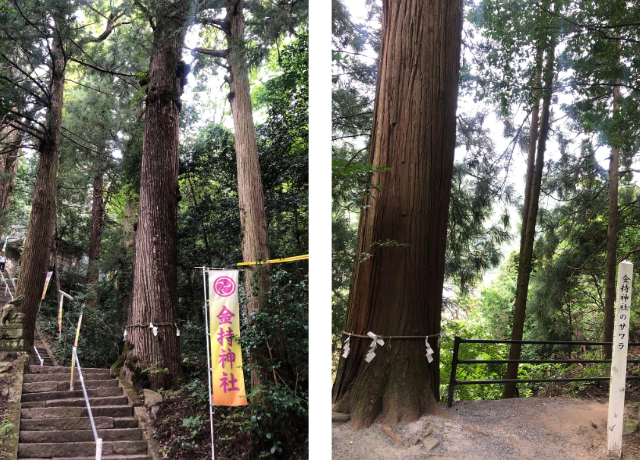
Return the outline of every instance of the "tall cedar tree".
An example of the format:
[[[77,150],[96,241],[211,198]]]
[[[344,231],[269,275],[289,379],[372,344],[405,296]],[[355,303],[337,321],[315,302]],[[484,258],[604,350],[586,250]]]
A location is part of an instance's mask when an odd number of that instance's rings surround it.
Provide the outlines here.
[[[89,265],[87,275],[87,283],[92,283],[98,280],[99,276],[99,269],[97,263],[100,258],[102,230],[104,218],[104,207],[103,188],[104,172],[101,165],[97,165],[93,183],[93,194],[91,220],[91,229],[89,249]]]
[[[617,259],[617,244],[619,177],[619,170],[620,150],[615,146],[611,146],[609,173],[608,223],[607,228],[606,253],[605,296],[603,328],[603,341],[613,343],[616,287],[615,282]],[[620,79],[615,80],[617,84],[613,89],[613,114],[620,109],[621,88],[619,87]],[[611,359],[612,355],[612,347],[606,345],[603,349],[603,359]],[[619,57],[617,61],[619,66]]]
[[[269,259],[267,224],[254,122],[246,52],[244,0],[226,0],[226,16],[222,20],[209,18],[206,9],[215,10],[215,8],[202,8],[203,15],[197,22],[216,27],[224,32],[228,48],[224,50],[214,50],[202,48],[194,48],[196,52],[213,57],[226,59],[229,74],[225,79],[229,85],[230,91],[228,97],[230,103],[234,125],[235,144],[238,180],[238,193],[242,239],[243,261],[248,262],[263,261]],[[247,295],[247,310],[250,320],[254,312],[260,311],[266,301],[265,295],[269,289],[269,271],[267,265],[256,265],[245,268],[245,287]],[[278,6],[279,11],[272,15],[273,25],[260,16],[266,34],[272,39],[284,33],[286,24],[292,21],[287,16],[298,2],[283,1]],[[260,385],[259,367],[267,367],[268,361],[267,355],[260,357],[254,352],[250,357],[252,366],[256,366],[251,373],[252,388]],[[270,375],[264,372],[263,377]]]
[[[32,134],[39,139],[38,148],[39,160],[27,235],[25,240],[20,271],[20,278],[16,291],[16,297],[23,297],[21,309],[25,316],[26,340],[30,345],[34,338],[37,309],[45,279],[55,227],[56,187],[61,129],[66,65],[71,57],[89,43],[104,41],[118,25],[115,21],[121,16],[112,14],[108,17],[105,31],[97,37],[81,37],[73,36],[78,29],[73,23],[75,16],[71,5],[65,4],[52,9],[48,18],[37,18],[44,22],[39,25],[27,20],[27,25],[39,31],[41,40],[51,40],[49,88],[46,92],[46,112],[44,125],[35,123],[36,127],[26,128],[26,132]],[[23,115],[13,112],[11,117],[13,127],[25,127],[21,122]],[[21,11],[20,6],[15,3],[16,9]],[[15,63],[4,56],[5,61]]]
[[[194,0],[182,0],[175,2],[153,2],[151,12],[145,9],[153,29],[153,48],[148,77],[138,221],[135,242],[135,256],[132,297],[129,308],[128,339],[127,354],[124,369],[128,378],[136,381],[146,369],[154,369],[147,375],[152,389],[169,388],[178,383],[181,376],[180,348],[175,325],[177,321],[177,234],[179,118],[182,94],[188,67],[181,59],[186,32],[199,4]],[[157,326],[157,336],[150,327],[151,323]]]
[[[550,108],[555,69],[555,57],[556,35],[552,30],[550,42],[546,51],[546,60],[543,78],[544,83],[542,113],[540,117],[540,126],[535,165],[529,198],[529,208],[526,215],[526,228],[524,244],[521,243],[522,250],[519,263],[516,290],[516,298],[512,334],[512,340],[517,341],[522,340],[525,320],[527,297],[532,264],[533,248],[535,237],[535,230],[538,212],[545,152],[549,129]],[[509,360],[520,360],[521,350],[521,343],[512,343],[510,349]],[[517,386],[513,383],[507,383],[503,391],[503,398],[510,398],[515,396]],[[506,379],[517,379],[518,364],[510,363],[507,369]]]
[[[264,206],[263,192],[251,101],[248,70],[244,50],[244,39],[245,23],[243,9],[243,0],[228,0],[227,5],[228,36],[230,73],[230,88],[229,99],[233,116],[238,177],[238,192],[242,238],[243,258],[245,262],[266,260],[270,257],[267,245],[267,225]],[[247,310],[250,318],[253,311],[259,311],[265,300],[263,294],[268,291],[268,275],[267,265],[257,265],[245,270],[245,287],[248,295]],[[251,374],[252,388],[260,385],[259,373],[255,369]],[[254,355],[251,361],[255,361]]]
[[[357,254],[370,253],[379,242],[396,242],[407,246],[381,248],[364,262],[355,261],[354,279],[347,311],[346,332],[365,335],[369,330],[381,335],[422,336],[440,333],[440,325],[448,212],[456,133],[456,116],[463,7],[463,1],[436,0],[427,4],[419,0],[384,0],[382,8],[382,38],[369,160],[375,167],[388,166],[393,172],[374,175],[373,183],[382,187],[375,197],[365,197],[365,210],[361,214]],[[368,363],[364,360],[370,340],[352,337],[351,352],[347,359],[341,359],[333,389],[333,398],[337,411],[351,413],[352,430],[371,425],[379,414],[387,424],[395,424],[402,420],[417,420],[423,412],[438,410],[439,356],[437,352],[431,365],[426,361],[424,340],[400,339],[391,341],[391,349],[377,349],[378,356]],[[436,338],[430,342],[436,350]]]

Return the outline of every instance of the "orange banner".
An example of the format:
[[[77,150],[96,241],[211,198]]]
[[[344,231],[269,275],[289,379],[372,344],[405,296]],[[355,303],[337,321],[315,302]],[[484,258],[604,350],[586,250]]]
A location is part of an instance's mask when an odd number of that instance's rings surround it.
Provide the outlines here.
[[[241,347],[237,340],[240,335],[239,318],[238,283],[239,274],[238,270],[209,271],[209,310],[211,354],[213,404],[223,406],[236,406],[247,405],[247,401],[243,375]]]

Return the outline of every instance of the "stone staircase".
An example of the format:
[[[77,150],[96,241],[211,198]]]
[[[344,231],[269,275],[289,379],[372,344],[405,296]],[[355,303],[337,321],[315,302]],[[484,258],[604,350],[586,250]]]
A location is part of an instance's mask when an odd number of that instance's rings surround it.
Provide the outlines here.
[[[70,367],[30,366],[24,375],[18,455],[20,459],[91,460],[95,459],[95,444],[87,409],[77,371],[74,372],[74,391],[70,391]],[[103,440],[103,460],[153,460],[148,453],[147,444],[138,425],[138,420],[133,414],[133,408],[118,381],[110,377],[108,369],[97,369],[83,368],[82,372],[98,434]]]
[[[48,352],[41,340],[39,331],[36,328],[36,332],[34,340],[34,345],[43,361],[43,366],[54,366],[54,362]],[[37,354],[35,357],[36,365],[40,365],[40,363]]]
[[[42,342],[37,328],[34,344],[44,362],[42,367],[36,355],[35,364],[26,368],[23,377],[18,454],[18,459],[94,460],[96,448],[93,432],[77,369],[74,372],[74,391],[70,391],[71,367],[57,367]],[[83,368],[82,372],[98,434],[103,440],[103,460],[152,460],[147,444],[128,398],[117,380],[110,377],[108,369]],[[11,300],[15,286],[8,278],[9,274],[5,271],[3,275],[7,282],[8,289],[0,278],[0,306]]]

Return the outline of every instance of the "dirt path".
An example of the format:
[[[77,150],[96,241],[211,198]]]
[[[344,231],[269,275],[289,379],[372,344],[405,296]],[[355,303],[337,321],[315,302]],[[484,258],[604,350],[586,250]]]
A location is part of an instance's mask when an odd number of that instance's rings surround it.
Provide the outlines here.
[[[606,431],[607,405],[601,402],[580,400],[571,398],[524,398],[493,401],[468,401],[455,403],[451,410],[442,405],[451,416],[452,421],[432,416],[426,416],[416,422],[399,424],[394,430],[405,441],[402,447],[396,447],[391,439],[382,432],[380,424],[355,432],[351,431],[346,424],[333,424],[333,460],[434,458],[466,460],[533,460],[606,459]],[[413,446],[411,441],[422,434],[428,421],[434,422],[442,429],[433,431],[430,438],[438,438],[440,445],[429,451],[421,442]],[[623,459],[640,459],[640,435],[636,432],[623,438]],[[638,407],[628,407],[625,412],[625,418],[637,418]]]

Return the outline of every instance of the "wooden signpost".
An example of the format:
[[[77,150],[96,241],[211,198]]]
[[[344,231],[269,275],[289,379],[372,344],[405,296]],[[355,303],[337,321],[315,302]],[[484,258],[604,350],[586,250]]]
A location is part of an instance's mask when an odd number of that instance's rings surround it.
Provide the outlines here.
[[[607,433],[608,437],[608,455],[621,457],[626,376],[629,331],[633,272],[633,264],[628,261],[622,261],[618,267],[618,277],[616,297],[615,327],[613,337],[613,349],[611,367],[610,394],[609,400]]]

